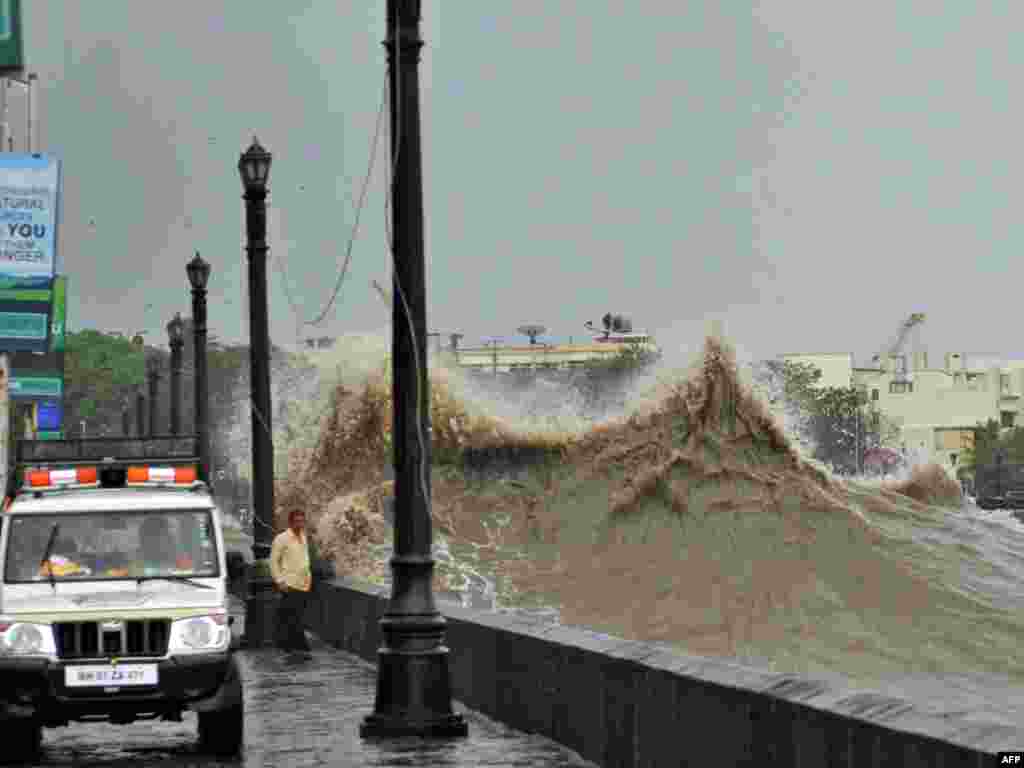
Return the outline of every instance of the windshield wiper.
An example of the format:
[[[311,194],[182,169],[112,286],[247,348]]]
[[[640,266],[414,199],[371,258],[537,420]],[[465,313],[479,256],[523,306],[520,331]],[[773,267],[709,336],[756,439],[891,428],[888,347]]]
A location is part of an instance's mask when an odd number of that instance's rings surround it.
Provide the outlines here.
[[[163,576],[143,576],[137,578],[137,585],[141,585],[143,581],[159,580],[176,581],[180,581],[199,588],[211,589],[215,588],[210,585],[199,582],[185,576],[171,575]]]
[[[50,584],[54,592],[56,591],[56,583],[53,564],[48,562],[50,558],[60,527],[60,523],[55,523],[52,528],[45,550],[40,563],[40,568],[46,566],[48,573]]]

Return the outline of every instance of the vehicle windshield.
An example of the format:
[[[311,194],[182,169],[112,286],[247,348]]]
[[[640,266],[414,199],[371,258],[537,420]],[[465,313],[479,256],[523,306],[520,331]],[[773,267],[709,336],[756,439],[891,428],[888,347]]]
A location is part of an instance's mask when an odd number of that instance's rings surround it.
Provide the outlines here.
[[[174,511],[105,512],[41,515],[10,515],[4,578],[6,583],[49,581],[113,580],[152,577],[215,577],[219,575],[218,556],[210,510],[172,510]],[[54,526],[58,526],[47,562],[43,561]]]

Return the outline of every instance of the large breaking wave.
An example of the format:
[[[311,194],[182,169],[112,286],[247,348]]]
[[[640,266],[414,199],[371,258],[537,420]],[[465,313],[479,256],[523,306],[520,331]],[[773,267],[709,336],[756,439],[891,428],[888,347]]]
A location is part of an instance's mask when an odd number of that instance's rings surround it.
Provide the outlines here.
[[[686,365],[679,356],[633,383],[625,407],[597,418],[568,393],[548,388],[514,393],[487,388],[438,363],[431,367],[432,506],[438,563],[435,587],[442,593],[462,593],[483,583],[500,606],[546,607],[564,622],[591,626],[624,637],[669,643],[688,652],[755,660],[789,672],[835,672],[867,681],[896,674],[978,672],[1024,681],[1024,668],[1016,650],[1024,620],[984,589],[986,568],[1008,582],[1017,578],[959,542],[932,536],[961,506],[959,486],[935,465],[919,464],[904,477],[888,482],[839,479],[806,455],[719,333],[711,333]],[[314,536],[342,573],[379,582],[388,580],[391,404],[387,338],[382,336],[342,337],[333,349],[307,353],[314,374],[275,393],[277,526],[285,508],[298,503],[308,510]],[[248,428],[246,406],[241,406],[237,429]]]

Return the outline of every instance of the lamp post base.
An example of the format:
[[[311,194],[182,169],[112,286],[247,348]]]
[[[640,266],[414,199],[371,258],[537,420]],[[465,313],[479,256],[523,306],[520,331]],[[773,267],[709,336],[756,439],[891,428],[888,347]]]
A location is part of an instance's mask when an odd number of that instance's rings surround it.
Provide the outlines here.
[[[452,712],[447,647],[437,649],[400,652],[382,648],[378,654],[379,661],[376,711],[365,718],[360,727],[360,736],[367,739],[414,736],[436,739],[467,737],[468,726],[463,716]]]
[[[259,576],[250,576],[248,595],[246,600],[244,642],[246,648],[263,648],[274,645],[277,622],[277,610],[280,596],[274,591],[272,579]]]

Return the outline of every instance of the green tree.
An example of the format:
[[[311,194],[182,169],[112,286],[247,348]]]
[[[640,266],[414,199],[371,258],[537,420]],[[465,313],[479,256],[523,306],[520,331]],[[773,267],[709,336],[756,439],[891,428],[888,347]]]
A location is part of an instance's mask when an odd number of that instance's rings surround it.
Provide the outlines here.
[[[761,369],[755,375],[755,379],[767,389],[771,400],[783,399],[794,407],[807,408],[815,402],[820,391],[819,383],[823,372],[814,364],[786,360],[769,360],[763,362]]]
[[[134,424],[136,386],[141,384],[148,399],[148,387],[145,377],[145,360],[153,360],[161,373],[158,394],[156,432],[167,433],[169,426],[169,385],[170,353],[168,348],[145,346],[141,337],[130,340],[118,335],[87,329],[68,334],[65,356],[65,422],[67,431],[77,434],[79,420],[87,420],[88,435],[120,434],[122,406],[127,401]],[[207,369],[210,402],[211,454],[215,468],[228,470],[225,482],[217,490],[228,495],[245,495],[244,485],[232,469],[238,450],[229,443],[230,428],[238,415],[238,401],[247,399],[250,362],[249,346],[243,345],[226,345],[213,342],[208,345]],[[271,375],[275,390],[288,392],[293,380],[313,373],[312,365],[303,357],[271,345]],[[186,320],[186,342],[183,352],[181,426],[184,434],[194,433],[194,355],[190,322]]]
[[[971,476],[977,467],[994,463],[996,449],[1003,448],[1007,450],[1007,461],[1024,462],[1024,430],[1018,427],[1004,434],[997,419],[990,419],[986,422],[979,422],[973,431],[973,446],[966,448],[961,454],[958,473],[962,476]]]
[[[67,334],[64,361],[65,397],[65,431],[71,431],[83,418],[92,424],[91,433],[96,434],[106,429],[112,434],[119,434],[121,426],[120,414],[123,400],[131,395],[136,384],[143,382],[145,348],[124,337],[88,329]]]
[[[856,386],[844,387],[826,387],[818,389],[810,405],[810,430],[816,458],[848,473],[862,470],[864,453],[870,449],[891,445],[898,437],[899,427],[871,405],[865,390]]]

